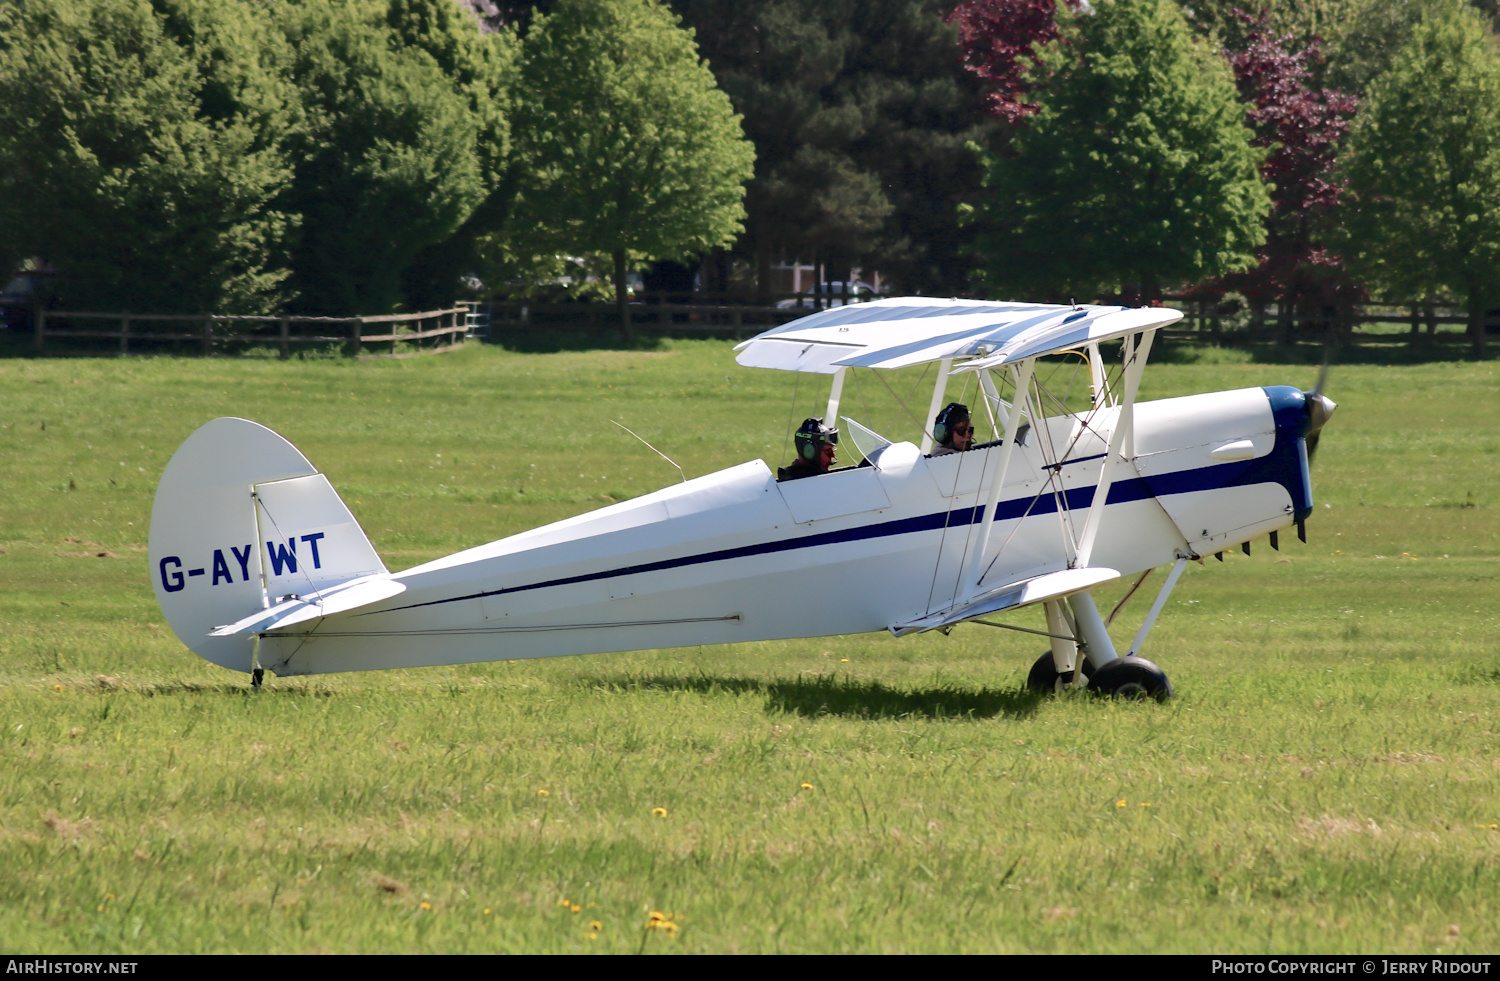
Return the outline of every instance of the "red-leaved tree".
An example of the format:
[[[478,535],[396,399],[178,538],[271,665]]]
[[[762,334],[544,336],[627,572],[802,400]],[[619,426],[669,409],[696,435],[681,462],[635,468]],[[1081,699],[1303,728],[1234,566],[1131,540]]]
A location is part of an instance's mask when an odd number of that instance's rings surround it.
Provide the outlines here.
[[[1257,253],[1257,269],[1227,278],[1222,284],[1260,302],[1280,300],[1282,329],[1290,332],[1294,308],[1319,313],[1353,300],[1359,289],[1343,271],[1343,260],[1326,247],[1324,237],[1333,230],[1334,215],[1346,185],[1332,175],[1337,156],[1357,106],[1357,98],[1334,90],[1313,87],[1310,83],[1323,58],[1317,39],[1298,50],[1293,35],[1273,35],[1264,12],[1258,19],[1236,11],[1249,28],[1243,50],[1224,52],[1234,71],[1240,95],[1250,106],[1246,116],[1255,133],[1254,145],[1270,148],[1260,172],[1272,186],[1273,209],[1267,220],[1268,241]]]
[[[946,18],[958,27],[962,65],[985,82],[987,111],[1013,124],[1037,112],[1037,104],[1026,100],[1031,91],[1025,74],[1036,62],[1034,47],[1053,41],[1057,37],[1055,0],[964,0]],[[1077,0],[1065,0],[1075,7]]]

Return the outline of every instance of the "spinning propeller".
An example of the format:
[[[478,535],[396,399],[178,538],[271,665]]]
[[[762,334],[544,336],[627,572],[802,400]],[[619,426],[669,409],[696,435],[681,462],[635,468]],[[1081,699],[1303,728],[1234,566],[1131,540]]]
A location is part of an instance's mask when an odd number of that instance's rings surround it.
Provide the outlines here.
[[[1328,422],[1336,410],[1337,404],[1322,393],[1330,372],[1333,350],[1331,342],[1326,351],[1314,388],[1304,393],[1306,400],[1305,406],[1309,421],[1305,437],[1309,464],[1313,461],[1318,448],[1321,428]]]

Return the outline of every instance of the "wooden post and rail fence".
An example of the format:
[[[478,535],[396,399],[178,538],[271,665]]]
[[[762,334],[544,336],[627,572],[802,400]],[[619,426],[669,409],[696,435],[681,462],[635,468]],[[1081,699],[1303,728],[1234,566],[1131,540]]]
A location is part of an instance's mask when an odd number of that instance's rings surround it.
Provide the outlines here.
[[[1401,324],[1409,335],[1431,337],[1440,326],[1466,326],[1468,317],[1462,309],[1428,302],[1396,304],[1366,303],[1312,317],[1300,311],[1284,318],[1274,302],[1236,316],[1219,311],[1217,301],[1168,296],[1165,305],[1182,310],[1184,319],[1164,333],[1171,338],[1231,343],[1275,340],[1293,334],[1305,338],[1321,338],[1332,330],[1341,343],[1375,339],[1392,340],[1390,325]],[[646,294],[630,308],[631,325],[649,332],[688,336],[701,335],[743,338],[829,307],[878,299],[874,296],[822,297],[799,294],[772,296],[783,302],[758,302],[742,294],[692,294],[692,302],[682,302],[680,294]],[[604,303],[534,303],[522,301],[495,301],[476,304],[476,318],[483,322],[492,337],[552,330],[613,331],[620,329],[615,306]],[[1500,329],[1500,315],[1491,314],[1487,320],[1490,332]],[[1360,327],[1373,324],[1388,325],[1384,332],[1361,332]]]
[[[74,340],[115,340],[118,354],[189,350],[202,355],[274,352],[283,359],[309,347],[337,348],[357,358],[407,357],[457,349],[469,335],[499,340],[556,331],[613,332],[620,330],[616,306],[600,302],[540,303],[524,301],[485,301],[417,313],[344,318],[320,317],[212,315],[158,315],[35,310],[33,315],[34,351],[40,355]],[[1317,317],[1281,317],[1275,303],[1236,315],[1223,313],[1213,300],[1167,296],[1166,304],[1184,311],[1183,321],[1163,333],[1169,338],[1230,343],[1327,336],[1330,331],[1342,343],[1393,339],[1393,325],[1401,325],[1414,343],[1429,339],[1443,326],[1465,325],[1468,319],[1462,310],[1429,302],[1398,304],[1361,304]],[[649,333],[743,339],[822,309],[867,301],[875,296],[788,294],[758,297],[741,294],[647,294],[630,305],[631,324]],[[1362,332],[1359,327],[1376,323],[1387,325],[1383,332]],[[1487,317],[1490,332],[1500,328],[1500,315]],[[388,350],[373,353],[368,349],[387,346]]]
[[[174,315],[35,310],[33,314],[33,347],[36,354],[45,354],[49,345],[58,350],[65,342],[82,339],[117,341],[117,354],[129,354],[134,343],[137,353],[162,349],[161,342],[189,345],[189,349],[207,356],[274,349],[281,359],[290,358],[294,348],[338,346],[355,358],[390,358],[452,350],[462,345],[469,331],[472,305],[407,314],[342,318],[320,317],[181,314]],[[373,353],[366,349],[389,344],[389,351]]]

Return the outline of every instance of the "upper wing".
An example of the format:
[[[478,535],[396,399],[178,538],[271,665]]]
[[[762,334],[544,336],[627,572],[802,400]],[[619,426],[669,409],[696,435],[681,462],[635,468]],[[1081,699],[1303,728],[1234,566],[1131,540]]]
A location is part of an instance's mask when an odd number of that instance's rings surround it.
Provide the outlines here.
[[[900,297],[844,306],[810,315],[764,332],[735,347],[740,365],[829,374],[843,367],[897,368],[950,358],[981,357],[991,366],[1174,322],[1183,314],[1170,309],[1056,305],[913,297]]]

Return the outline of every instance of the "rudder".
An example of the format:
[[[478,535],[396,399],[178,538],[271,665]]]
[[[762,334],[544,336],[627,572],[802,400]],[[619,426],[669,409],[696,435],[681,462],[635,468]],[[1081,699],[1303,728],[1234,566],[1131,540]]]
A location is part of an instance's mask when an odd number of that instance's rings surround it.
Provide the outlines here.
[[[290,595],[302,594],[362,576],[389,574],[360,527],[329,483],[292,444],[263,425],[228,416],[206,423],[187,438],[167,465],[156,493],[150,528],[149,555],[156,597],[169,624],[184,644],[209,661],[234,670],[251,671],[254,635],[209,636],[216,627],[237,621]]]

